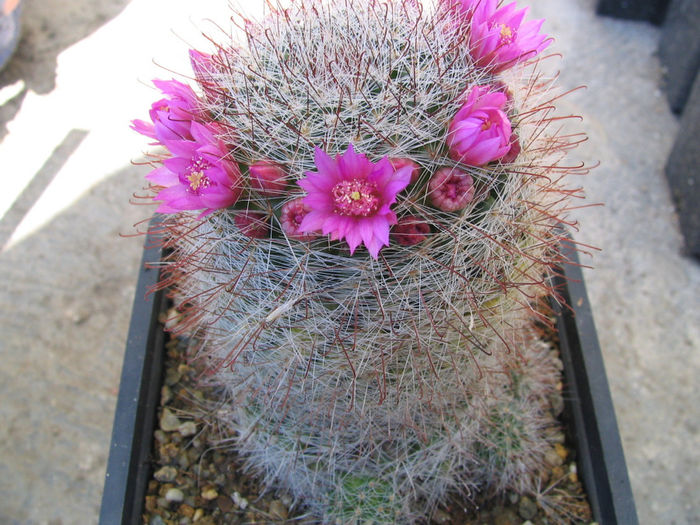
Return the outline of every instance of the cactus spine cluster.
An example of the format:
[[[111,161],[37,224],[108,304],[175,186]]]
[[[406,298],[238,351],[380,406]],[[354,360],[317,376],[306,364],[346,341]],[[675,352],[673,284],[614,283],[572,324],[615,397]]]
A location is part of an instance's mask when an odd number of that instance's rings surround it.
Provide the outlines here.
[[[210,121],[236,186],[233,204],[202,214],[189,207],[165,218],[166,243],[173,249],[162,286],[172,286],[183,317],[174,332],[192,333],[211,372],[206,381],[221,387],[226,398],[217,415],[249,468],[259,473],[267,487],[282,487],[325,522],[403,523],[421,519],[449,494],[529,492],[544,468],[544,455],[556,424],[549,401],[559,381],[557,356],[539,339],[533,322],[546,320],[539,307],[549,288],[546,274],[560,261],[555,248],[573,190],[565,188],[564,176],[573,169],[562,164],[563,155],[580,137],[561,134],[553,111],[551,81],[540,74],[534,53],[505,70],[477,65],[468,36],[471,12],[461,16],[457,5],[427,5],[418,0],[301,0],[286,8],[275,6],[264,20],[244,23],[246,43],[219,42],[213,55],[195,54],[196,115]],[[398,242],[396,226],[376,259],[362,247],[351,254],[346,243],[319,234],[305,238],[290,236],[281,216],[284,205],[306,194],[295,182],[318,169],[317,148],[336,159],[351,146],[375,164],[384,158],[409,160],[416,176],[391,205],[398,221],[417,217],[422,226],[414,242]],[[512,126],[514,150],[482,165],[467,163],[448,146],[452,122],[473,86],[488,86],[508,99],[502,109]],[[457,211],[438,204],[429,181],[442,169],[468,176],[470,196]],[[271,189],[252,176],[262,160],[285,176],[288,183]],[[201,186],[204,172],[188,169],[189,192]]]

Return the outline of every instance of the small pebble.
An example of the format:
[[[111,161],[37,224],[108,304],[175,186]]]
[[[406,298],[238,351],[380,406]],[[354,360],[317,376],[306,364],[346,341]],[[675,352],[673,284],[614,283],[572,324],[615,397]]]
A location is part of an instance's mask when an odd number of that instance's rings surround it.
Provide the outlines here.
[[[564,443],[566,438],[565,439],[565,435],[562,431],[558,431],[553,434],[551,438],[553,443]]]
[[[184,437],[190,436],[196,434],[197,430],[197,425],[192,421],[186,421],[180,425],[177,429],[180,434]]]
[[[179,513],[183,516],[191,519],[194,515],[194,508],[187,504],[182,504],[179,508]]]
[[[177,475],[177,470],[173,467],[169,466],[165,466],[157,470],[154,474],[154,478],[161,482],[170,482],[174,481]]]
[[[529,520],[535,517],[538,511],[537,506],[531,499],[527,497],[523,497],[520,501],[518,507],[518,513],[520,517],[526,520]]]
[[[572,462],[569,466],[569,473],[568,475],[570,482],[574,483],[578,483],[577,468],[576,464]]]
[[[176,502],[178,503],[184,501],[184,494],[180,489],[176,488],[171,488],[166,492],[165,497],[166,501],[171,502]]]
[[[177,430],[181,424],[180,420],[168,409],[164,408],[160,418],[160,429],[166,432],[171,432]]]
[[[171,401],[173,397],[171,389],[166,385],[162,385],[164,386],[161,389],[161,403],[162,405],[166,405]]]
[[[276,499],[278,500],[274,500],[270,503],[268,511],[272,517],[278,519],[282,520],[286,520],[288,516],[288,509],[284,505],[281,500]]]
[[[199,521],[199,520],[203,517],[204,513],[203,509],[199,508],[195,510],[194,515],[192,521],[195,522]]]
[[[218,506],[221,511],[225,513],[230,512],[234,507],[234,503],[231,498],[223,496],[219,496],[216,500]]]
[[[170,387],[178,383],[181,379],[181,375],[176,369],[172,368],[168,368],[166,371],[165,380],[164,378],[165,385]]]
[[[560,443],[556,443],[554,448],[555,448],[556,453],[559,455],[563,462],[566,458],[568,454],[568,452],[564,446]]]
[[[218,498],[218,493],[216,489],[212,488],[208,488],[204,490],[203,490],[201,494],[202,498],[207,501],[211,501]]]
[[[234,492],[231,497],[234,503],[239,509],[244,510],[248,507],[248,502],[246,498],[242,497],[239,493],[240,492]]]
[[[156,514],[152,516],[149,522],[149,525],[165,525],[165,523],[161,517],[161,516]]]

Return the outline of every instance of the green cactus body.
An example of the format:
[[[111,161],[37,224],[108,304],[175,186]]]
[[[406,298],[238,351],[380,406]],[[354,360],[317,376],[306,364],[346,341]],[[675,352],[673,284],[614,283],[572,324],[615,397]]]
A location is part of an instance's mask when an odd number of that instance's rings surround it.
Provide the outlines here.
[[[563,220],[572,191],[563,189],[563,152],[578,139],[553,130],[550,86],[532,62],[498,74],[475,65],[459,27],[448,9],[413,2],[331,0],[326,3],[308,1],[273,10],[263,22],[246,24],[246,45],[221,44],[206,68],[198,72],[200,112],[218,124],[219,136],[242,173],[242,193],[234,205],[202,217],[186,210],[167,218],[165,227],[172,252],[165,284],[174,286],[183,319],[175,331],[193,333],[212,370],[206,381],[224,388],[229,403],[219,412],[236,448],[268,487],[282,487],[324,521],[404,523],[423,517],[449,493],[529,491],[540,472],[554,420],[547,400],[559,380],[556,354],[539,341],[532,327],[539,298],[548,293],[547,272],[558,261],[556,228]],[[313,170],[316,146],[334,157],[352,145],[374,163],[385,157],[410,159],[420,167],[419,178],[402,191],[392,209],[398,218],[419,215],[430,227],[423,241],[406,247],[392,240],[374,259],[361,247],[352,256],[344,242],[319,235],[307,241],[287,237],[280,220],[282,205],[305,194],[294,182]],[[451,158],[446,143],[448,128],[470,86],[506,84],[511,95],[506,110],[522,149],[515,160],[468,167]],[[442,211],[431,202],[427,181],[444,167],[463,170],[473,178],[474,198],[460,211]],[[248,167],[263,159],[278,164],[291,179],[284,193],[266,196],[252,186]],[[233,219],[244,210],[260,212],[269,230],[259,238],[247,235]]]

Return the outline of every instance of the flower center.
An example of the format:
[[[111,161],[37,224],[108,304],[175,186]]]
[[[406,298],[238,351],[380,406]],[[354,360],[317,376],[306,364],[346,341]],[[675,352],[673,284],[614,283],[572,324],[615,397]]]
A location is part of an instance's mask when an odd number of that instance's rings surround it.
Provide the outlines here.
[[[191,164],[187,168],[185,172],[184,177],[188,186],[187,189],[195,194],[199,194],[200,190],[207,188],[211,185],[211,181],[204,171],[211,167],[210,163],[198,155],[199,156],[193,157]]]
[[[493,124],[490,119],[486,118],[488,119],[484,119],[481,126],[481,130],[484,131],[485,131],[491,128],[492,124]]]
[[[504,24],[500,24],[500,45],[506,45],[511,44],[513,40],[513,31],[508,25]]]
[[[365,217],[371,215],[379,208],[380,200],[376,185],[370,182],[356,179],[357,180],[344,181],[340,182],[333,187],[332,194],[336,213],[347,216],[360,216]]]

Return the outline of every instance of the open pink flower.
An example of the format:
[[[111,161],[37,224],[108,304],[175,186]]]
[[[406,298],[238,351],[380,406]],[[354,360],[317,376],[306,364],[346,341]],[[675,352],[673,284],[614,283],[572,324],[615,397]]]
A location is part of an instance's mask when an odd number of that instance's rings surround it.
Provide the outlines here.
[[[466,165],[480,166],[502,157],[510,150],[511,124],[503,109],[507,99],[504,93],[491,91],[488,86],[476,86],[471,89],[465,103],[455,116],[450,124],[447,142],[451,158]]]
[[[478,66],[490,69],[494,72],[500,72],[518,63],[532,58],[547,47],[552,42],[546,35],[538,33],[545,19],[524,21],[528,8],[517,10],[515,1],[498,9],[499,0],[460,0],[462,12],[467,13],[471,18],[469,37],[470,54]]]
[[[162,143],[166,140],[193,140],[190,131],[190,122],[198,117],[198,100],[196,95],[190,87],[176,80],[165,81],[156,79],[152,81],[167,97],[154,102],[149,113],[152,123],[139,120],[132,121],[132,129],[146,136],[157,140]]]
[[[287,237],[298,240],[307,241],[315,238],[318,234],[315,232],[301,232],[300,227],[304,218],[312,209],[303,202],[304,198],[298,198],[287,202],[282,206],[280,218],[281,227]]]
[[[468,173],[454,168],[441,168],[432,176],[428,184],[429,195],[432,203],[441,210],[445,211],[452,212],[465,208],[469,202],[473,199],[475,190],[472,177]]]
[[[163,143],[174,156],[163,161],[163,166],[152,171],[146,176],[153,184],[164,187],[153,199],[163,201],[156,211],[160,213],[173,213],[183,210],[203,210],[202,216],[210,213],[217,209],[228,207],[235,203],[241,192],[241,176],[236,163],[227,159],[227,150],[223,143],[215,137],[213,125],[205,126],[196,122],[191,122],[190,129],[192,140],[164,140]]]
[[[429,224],[424,220],[418,217],[411,215],[407,215],[398,220],[397,224],[393,227],[391,233],[393,238],[402,246],[411,246],[420,243],[426,239],[431,230]]]
[[[389,229],[397,220],[396,215],[390,208],[396,201],[396,195],[409,184],[412,168],[408,166],[395,170],[386,156],[376,164],[368,160],[365,155],[356,153],[351,143],[346,152],[333,159],[319,148],[315,149],[315,162],[318,172],[306,172],[306,178],[297,182],[308,194],[303,201],[311,210],[305,215],[299,228],[303,232],[321,231],[325,235],[330,234],[332,240],[345,239],[352,255],[359,244],[364,244],[373,258],[377,259],[380,248],[389,244]]]

